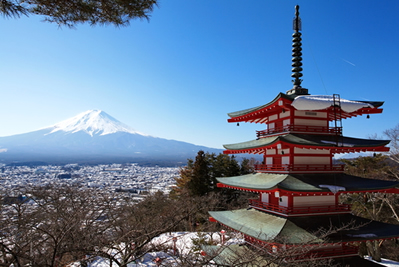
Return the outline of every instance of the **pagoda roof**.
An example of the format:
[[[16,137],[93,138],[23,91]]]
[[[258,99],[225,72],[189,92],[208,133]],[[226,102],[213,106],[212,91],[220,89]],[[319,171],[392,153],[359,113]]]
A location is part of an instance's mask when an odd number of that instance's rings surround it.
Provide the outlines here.
[[[355,242],[371,240],[395,238],[399,236],[399,225],[395,225],[383,223],[366,219],[349,214],[326,215],[314,216],[310,220],[308,216],[296,217],[281,217],[253,209],[239,209],[241,210],[223,211],[212,211],[208,213],[216,220],[222,224],[232,229],[259,240],[267,242],[275,242],[291,244],[317,244],[323,242],[321,238],[317,233],[322,233],[332,229],[332,233],[328,235],[324,242],[328,243],[351,242]]]
[[[263,105],[247,109],[239,111],[228,113],[228,116],[232,118],[241,116],[249,114],[253,112],[258,111],[275,103],[281,98],[288,99],[286,100],[293,101],[297,95],[287,95],[283,93],[280,92],[272,101]]]
[[[241,244],[232,244],[230,245],[219,246],[217,245],[205,245],[201,246],[202,250],[212,257],[212,261],[219,266],[234,266],[257,267],[262,266],[275,267],[282,266],[269,260],[261,255],[256,255],[253,250],[249,249],[248,247]]]
[[[258,123],[265,122],[267,119],[263,119],[268,113],[277,108],[286,107],[292,107],[298,110],[316,111],[317,110],[326,110],[333,109],[334,103],[333,96],[327,95],[295,95],[297,94],[288,95],[280,92],[273,100],[266,104],[239,111],[228,113],[229,118],[230,116],[229,122],[236,122],[245,121]],[[342,118],[347,118],[360,115],[367,114],[381,113],[383,109],[378,109],[385,103],[382,101],[364,101],[340,99],[340,104],[342,112],[328,118],[331,120],[336,119],[336,115]],[[277,101],[281,99],[285,100],[282,106]]]
[[[278,189],[297,192],[331,192],[342,191],[346,192],[363,191],[379,191],[399,187],[399,181],[389,181],[363,178],[342,173],[330,174],[284,174],[262,173],[254,173],[245,175],[222,178],[217,178],[218,182],[222,183],[226,187],[234,189],[238,189],[252,191],[268,191]]]
[[[355,138],[347,137],[343,136],[327,135],[296,134],[295,134],[286,134],[282,135],[277,135],[239,143],[223,145],[227,150],[223,153],[227,154],[248,153],[263,154],[265,149],[270,149],[274,147],[278,144],[294,145],[299,148],[318,149],[331,149],[333,153],[342,153],[364,151],[387,151],[390,149],[384,146],[391,142],[388,140],[378,140]],[[338,140],[338,146],[337,143],[337,138]]]
[[[275,262],[275,260],[269,258],[261,255],[254,254],[252,250],[246,246],[241,244],[232,244],[230,245],[219,246],[217,245],[205,245],[201,246],[202,250],[212,257],[212,261],[219,266],[232,266],[233,263],[235,267],[236,266],[241,266],[252,267],[267,266],[272,267],[287,266],[284,260],[279,261]],[[351,256],[353,257],[332,258],[333,262],[339,264],[339,266],[351,266],[374,267],[381,267],[382,265],[366,259],[362,258],[359,256]],[[306,253],[306,250],[302,251]]]
[[[288,237],[284,241],[288,243],[321,242],[319,238],[294,224],[285,218],[258,211],[253,209],[248,210],[246,209],[239,209],[241,210],[223,211],[210,211],[209,213],[214,219],[230,228],[262,241],[268,241],[276,239],[278,237]]]

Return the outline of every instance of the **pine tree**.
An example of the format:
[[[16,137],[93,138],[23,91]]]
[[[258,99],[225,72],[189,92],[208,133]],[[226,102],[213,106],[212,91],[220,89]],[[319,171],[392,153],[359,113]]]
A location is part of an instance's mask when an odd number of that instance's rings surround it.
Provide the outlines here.
[[[137,19],[148,19],[149,15],[157,4],[157,0],[126,0],[122,1],[114,0],[101,1],[91,0],[54,0],[50,1],[36,0],[2,0],[0,3],[0,14],[6,17],[18,18],[22,16],[37,15],[43,16],[45,21],[56,23],[61,26],[73,27],[77,24],[86,22],[92,25],[99,25],[112,24],[116,26],[124,26],[128,25],[130,20]]]
[[[224,190],[217,187],[217,182],[216,178],[221,177],[230,177],[250,173],[254,170],[252,165],[253,161],[244,159],[242,164],[240,165],[234,156],[222,154],[217,155],[213,153],[204,153],[204,151],[199,151],[194,161],[189,158],[187,165],[180,170],[180,176],[174,180],[176,180],[176,185],[171,192],[171,196],[175,197],[185,192],[193,196],[202,196],[212,192],[219,192]]]
[[[210,163],[206,154],[201,150],[197,154],[192,170],[191,178],[187,185],[188,189],[192,195],[198,196],[202,196],[206,194],[211,191],[212,185],[211,178],[209,173],[210,167]]]

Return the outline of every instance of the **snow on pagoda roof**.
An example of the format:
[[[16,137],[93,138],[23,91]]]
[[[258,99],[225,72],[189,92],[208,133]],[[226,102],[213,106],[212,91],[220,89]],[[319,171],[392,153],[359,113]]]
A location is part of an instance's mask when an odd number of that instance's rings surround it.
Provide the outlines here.
[[[334,97],[330,95],[303,95],[301,96],[297,96],[294,100],[291,105],[298,110],[321,110],[331,107],[329,106],[334,106]],[[349,113],[354,112],[362,108],[374,108],[374,106],[367,102],[356,101],[343,99],[338,100],[335,101],[341,104],[340,105],[342,110]]]
[[[298,110],[322,110],[327,109],[334,105],[334,96],[330,95],[287,95],[283,93],[279,93],[273,100],[266,104],[251,108],[234,112],[228,113],[229,118],[230,116],[229,122],[247,121],[252,116],[259,116],[259,111],[265,112],[268,110],[280,100],[284,100],[284,105],[291,105]],[[347,100],[341,98],[339,102],[344,114],[347,114],[342,118],[346,118],[365,114],[380,113],[383,111],[379,110],[381,112],[375,112],[385,103],[381,101],[363,101]]]

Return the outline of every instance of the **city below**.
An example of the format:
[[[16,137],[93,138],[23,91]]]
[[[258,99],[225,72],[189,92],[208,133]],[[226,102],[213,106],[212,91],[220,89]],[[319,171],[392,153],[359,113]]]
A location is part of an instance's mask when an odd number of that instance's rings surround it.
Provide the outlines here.
[[[161,191],[167,194],[175,183],[175,179],[179,174],[179,167],[148,167],[140,166],[136,163],[130,163],[126,164],[109,164],[90,166],[86,166],[75,164],[70,164],[62,166],[46,165],[48,166],[13,166],[0,164],[0,189],[5,196],[8,192],[32,186],[43,186],[51,184],[62,185],[77,185],[83,189],[88,188],[96,188],[111,193],[116,192],[140,199],[145,195],[152,192]]]

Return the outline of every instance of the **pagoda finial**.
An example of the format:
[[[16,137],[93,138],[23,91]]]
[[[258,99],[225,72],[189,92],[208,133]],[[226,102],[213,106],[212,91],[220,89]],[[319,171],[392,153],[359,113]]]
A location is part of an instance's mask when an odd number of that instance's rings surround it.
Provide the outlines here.
[[[292,70],[293,74],[290,76],[296,79],[294,81],[293,79],[294,88],[300,88],[302,80],[298,78],[302,77],[302,75],[301,71],[303,70],[301,66],[302,66],[302,60],[301,35],[300,30],[301,32],[301,20],[299,16],[299,7],[297,4],[295,8],[296,9],[294,21],[293,19],[293,26],[294,32],[292,36],[293,36],[292,53],[293,58],[292,59]]]
[[[291,77],[296,78],[292,80],[293,84],[293,88],[286,93],[293,94],[308,94],[307,89],[302,88],[301,85],[302,79],[299,78],[303,76],[302,71],[302,45],[301,40],[302,42],[301,35],[301,20],[299,16],[299,7],[297,4],[295,7],[295,17],[293,21],[293,28],[294,32],[292,36],[293,37],[292,42],[293,40],[292,49],[292,72]]]

